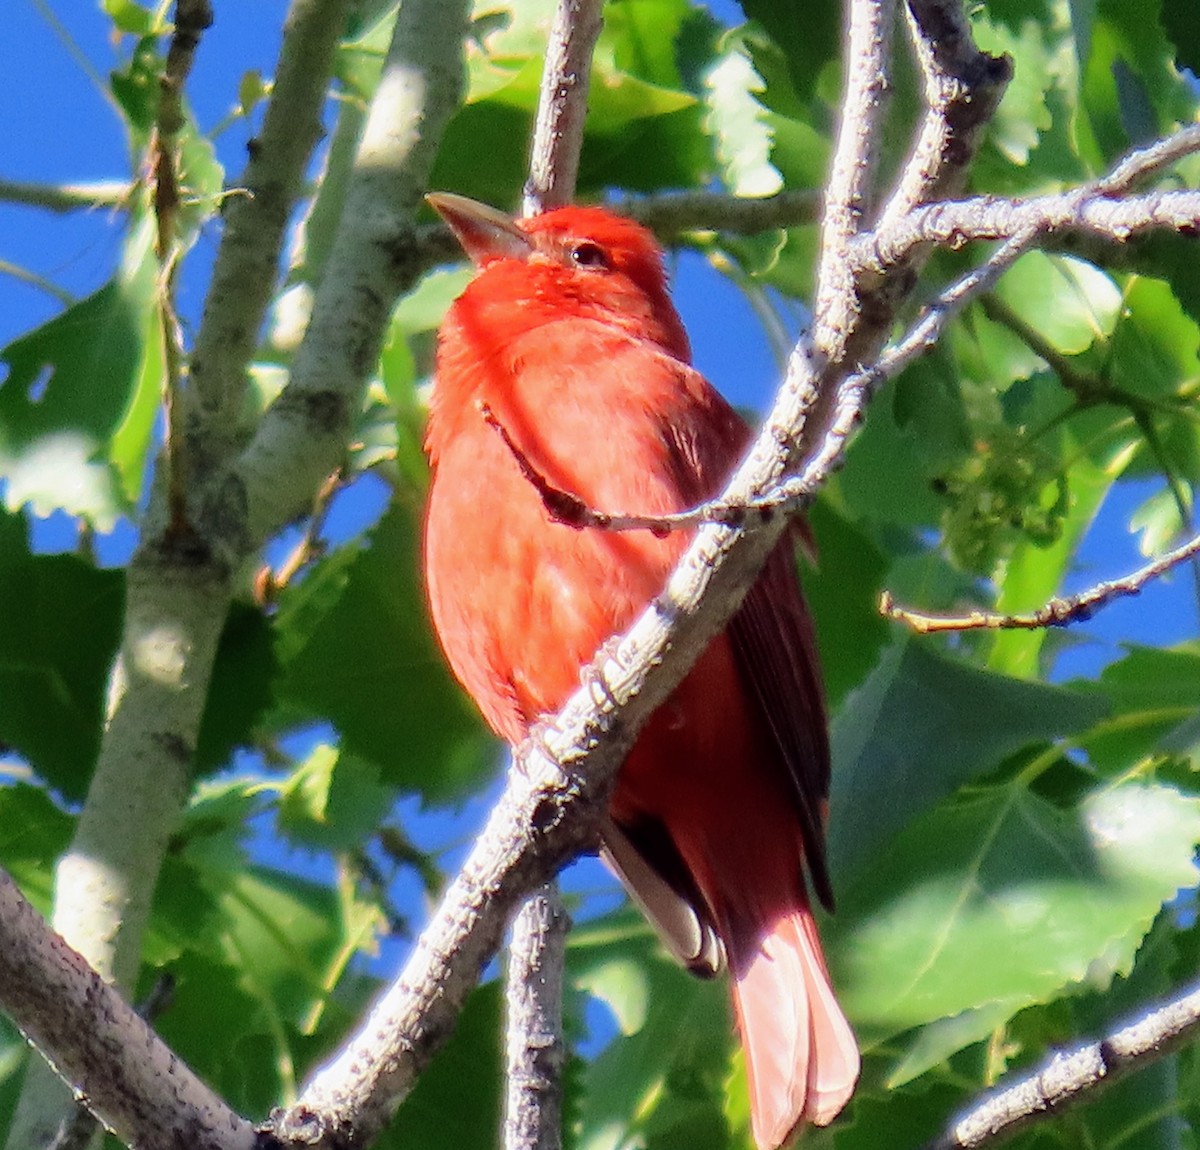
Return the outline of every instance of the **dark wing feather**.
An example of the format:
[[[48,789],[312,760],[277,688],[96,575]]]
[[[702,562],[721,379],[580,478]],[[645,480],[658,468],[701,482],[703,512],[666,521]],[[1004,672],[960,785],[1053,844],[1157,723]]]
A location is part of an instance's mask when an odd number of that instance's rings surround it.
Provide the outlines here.
[[[834,901],[824,851],[824,821],[830,782],[830,757],[823,685],[820,679],[814,630],[797,582],[793,556],[803,530],[793,526],[784,535],[728,628],[736,657],[789,774],[804,844],[805,858],[814,888],[822,904],[832,911]],[[696,505],[712,495],[727,479],[726,471],[739,458],[751,436],[748,427],[726,402],[711,391],[712,403],[703,422],[703,437],[697,437],[697,425],[674,425],[667,429],[668,447],[681,491]]]
[[[791,778],[804,844],[805,856],[813,886],[822,904],[832,911],[834,901],[824,852],[824,820],[830,781],[830,758],[823,688],[819,675],[814,629],[797,583],[793,557],[798,533],[790,529],[773,552],[731,623],[728,631],[739,663]]]

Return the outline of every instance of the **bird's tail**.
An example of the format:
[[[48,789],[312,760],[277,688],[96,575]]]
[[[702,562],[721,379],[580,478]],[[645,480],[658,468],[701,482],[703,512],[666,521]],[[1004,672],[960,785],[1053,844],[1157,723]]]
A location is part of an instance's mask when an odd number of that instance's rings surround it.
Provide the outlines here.
[[[735,978],[734,1001],[746,1059],[754,1138],[760,1150],[775,1150],[787,1142],[803,1122],[824,1126],[833,1120],[850,1098],[859,1074],[860,1059],[856,1040],[834,997],[811,910],[806,906],[786,912],[749,953],[731,955]]]

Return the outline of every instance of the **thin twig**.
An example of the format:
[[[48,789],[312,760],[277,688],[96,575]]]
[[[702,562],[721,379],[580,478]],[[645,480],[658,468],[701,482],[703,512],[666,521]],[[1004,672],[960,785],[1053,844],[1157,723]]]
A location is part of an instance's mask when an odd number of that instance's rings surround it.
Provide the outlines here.
[[[129,206],[136,185],[123,181],[104,181],[86,184],[44,184],[0,179],[0,202],[35,207],[61,213],[79,210],[92,210],[100,208],[123,209]]]
[[[559,0],[551,29],[531,150],[530,171],[524,188],[523,213],[528,216],[569,203],[574,196],[583,137],[593,51],[602,26],[602,0]]]
[[[0,275],[7,275],[19,281],[42,291],[54,298],[65,307],[71,306],[76,300],[75,296],[51,281],[25,268],[5,260],[0,260]]]
[[[919,634],[954,631],[1014,629],[1034,630],[1052,626],[1064,626],[1090,619],[1093,614],[1117,598],[1136,595],[1150,582],[1200,553],[1200,534],[1185,543],[1127,576],[1099,583],[1084,591],[1071,596],[1053,598],[1036,610],[1026,613],[1003,614],[979,610],[957,615],[927,613],[897,605],[890,593],[885,591],[880,597],[879,612],[886,617],[904,623]]]
[[[1034,1073],[996,1091],[956,1119],[946,1132],[925,1146],[923,1150],[971,1150],[984,1145],[993,1146],[1030,1125],[1053,1118],[1065,1108],[1172,1051],[1200,1032],[1200,985],[1194,984],[1098,1041],[1065,1053],[1056,1054]]]
[[[1036,234],[1050,234],[1057,231],[1094,231],[1115,241],[1131,238],[1136,232],[1167,228],[1186,232],[1200,225],[1196,207],[1200,201],[1195,191],[1170,191],[1119,200],[1131,187],[1200,149],[1200,124],[1130,152],[1104,175],[1064,193],[1018,201],[1001,197],[979,197],[971,200],[939,202],[898,214],[886,214],[876,231],[855,243],[855,263],[860,272],[879,274],[907,259],[918,246],[933,243],[954,247],[973,240],[1004,239],[1031,230]]]
[[[321,537],[333,498],[344,482],[344,469],[338,468],[321,484],[314,498],[312,511],[302,536],[282,563],[275,569],[265,563],[256,574],[253,582],[255,599],[263,607],[273,606],[281,591],[288,586],[298,573],[325,553],[326,546]]]
[[[630,512],[611,512],[590,507],[578,496],[553,485],[520,448],[489,405],[482,401],[477,405],[482,418],[499,436],[513,457],[523,476],[537,492],[548,515],[555,521],[578,530],[591,529],[620,532],[645,530],[661,537],[678,530],[689,530],[705,523],[717,523],[729,526],[742,526],[752,518],[764,521],[778,511],[787,510],[786,499],[780,497],[778,488],[766,495],[737,505],[725,504],[715,500],[675,513],[653,515]]]
[[[181,200],[178,136],[187,121],[183,107],[183,92],[202,34],[214,22],[209,0],[177,0],[174,26],[163,72],[159,79],[159,95],[155,123],[149,146],[153,209],[156,223],[155,250],[159,265],[158,284],[158,309],[164,368],[163,388],[164,430],[162,457],[167,476],[168,536],[182,539],[189,533],[186,511],[186,467],[178,421],[184,355],[182,335],[175,308],[175,288],[178,265],[178,218]]]

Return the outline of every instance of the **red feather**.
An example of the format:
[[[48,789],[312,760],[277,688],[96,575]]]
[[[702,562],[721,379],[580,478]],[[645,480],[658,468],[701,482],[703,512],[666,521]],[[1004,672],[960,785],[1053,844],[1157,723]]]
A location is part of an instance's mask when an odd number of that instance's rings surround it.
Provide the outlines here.
[[[426,524],[426,572],[433,621],[451,665],[497,734],[516,744],[539,716],[555,711],[579,684],[579,669],[606,639],[625,628],[660,590],[690,535],[577,529],[552,520],[510,448],[480,414],[483,403],[546,482],[598,510],[661,514],[685,509],[720,491],[749,439],[745,423],[693,367],[681,322],[669,299],[659,249],[642,227],[601,209],[568,208],[516,223],[459,196],[433,199],[481,270],[442,324],[427,444],[433,469]],[[833,997],[812,914],[805,872],[822,901],[831,902],[823,848],[823,822],[829,779],[826,721],[811,624],[793,575],[792,540],[782,542],[734,618],[667,702],[652,716],[618,774],[603,851],[678,957],[701,974],[729,965],[747,1058],[755,1139],[764,1150],[780,1146],[805,1122],[831,1122],[852,1094],[860,1062],[854,1038]]]

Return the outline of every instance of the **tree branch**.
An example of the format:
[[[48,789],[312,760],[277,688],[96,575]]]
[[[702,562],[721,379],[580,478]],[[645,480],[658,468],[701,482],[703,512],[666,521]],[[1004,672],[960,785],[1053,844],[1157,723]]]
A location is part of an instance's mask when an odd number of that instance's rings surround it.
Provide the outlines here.
[[[895,18],[895,0],[850,0],[847,17],[846,55],[846,87],[842,102],[842,115],[825,192],[812,338],[812,344],[817,354],[832,360],[846,332],[855,327],[859,294],[854,283],[850,252],[851,241],[861,231],[869,208],[872,184],[880,153],[879,142],[885,112],[884,101],[888,80],[888,61]]]
[[[336,237],[314,299],[312,319],[293,361],[291,378],[280,396],[264,415],[250,443],[233,462],[225,482],[210,491],[205,520],[231,555],[249,554],[279,528],[308,511],[314,490],[341,462],[366,381],[377,360],[383,334],[395,300],[423,272],[414,223],[443,130],[460,99],[463,83],[463,42],[467,24],[465,0],[406,0],[399,10],[392,39],[359,146]]]
[[[866,256],[868,245],[872,250],[860,266],[879,273],[924,243],[958,248],[967,242],[1006,239],[1023,232],[1037,237],[1076,232],[1119,244],[1153,230],[1170,230],[1190,235],[1200,230],[1200,191],[1174,190],[1121,198],[1108,194],[1089,194],[1078,190],[1019,202],[996,196],[943,202],[916,209],[886,232],[863,240],[859,250]]]
[[[884,592],[880,597],[879,612],[886,617],[903,623],[921,634],[952,631],[1012,629],[1040,629],[1051,626],[1063,626],[1088,620],[1099,610],[1118,598],[1137,595],[1150,582],[1200,553],[1200,534],[1127,576],[1114,580],[1101,582],[1086,590],[1071,596],[1053,598],[1036,610],[1026,613],[1006,614],[977,610],[957,615],[925,613],[897,605],[889,592]]]
[[[530,169],[524,190],[523,213],[531,215],[569,203],[574,196],[583,137],[593,51],[602,26],[602,0],[559,0],[550,33],[531,150]]]
[[[664,242],[675,241],[687,233],[708,231],[739,235],[750,235],[773,229],[805,225],[817,221],[821,194],[812,190],[784,191],[762,198],[745,198],[721,192],[705,191],[678,192],[623,198],[613,204],[615,209],[637,220],[650,229]]]
[[[977,50],[961,0],[907,0],[906,19],[923,80],[926,111],[911,154],[880,218],[878,230],[885,230],[891,221],[903,218],[916,206],[957,193],[965,179],[964,155],[973,155],[984,127],[989,123],[1012,73],[1012,61],[1006,57],[994,57]]]
[[[253,1128],[225,1105],[153,1034],[144,1021],[78,952],[47,927],[7,874],[0,870],[0,1006],[18,1022],[25,1036],[43,1052],[109,1129],[129,1145],[154,1150],[249,1150],[257,1144]],[[25,1142],[23,1150],[45,1143]]]
[[[164,366],[162,388],[164,432],[159,466],[165,471],[164,486],[168,520],[167,530],[179,537],[186,533],[186,486],[181,438],[177,433],[178,399],[182,376],[183,344],[175,307],[175,290],[179,250],[178,221],[181,202],[178,137],[186,122],[182,95],[201,37],[214,21],[210,0],[177,0],[174,27],[163,71],[159,78],[158,106],[149,149],[153,208],[156,227],[155,250],[159,266],[158,285],[158,314]]]
[[[1092,231],[1120,243],[1137,232],[1164,227],[1187,232],[1200,226],[1200,193],[1189,191],[1165,192],[1117,201],[1134,185],[1200,149],[1200,124],[1132,151],[1104,175],[1064,193],[1021,201],[991,196],[919,206],[903,214],[886,214],[879,227],[856,243],[855,264],[864,274],[881,275],[910,258],[913,252],[928,242],[956,246],[974,239],[1006,239],[1022,233],[1045,234],[1060,230]]]
[[[103,181],[92,183],[58,185],[6,180],[0,180],[0,202],[41,208],[59,213],[81,210],[107,209],[123,209],[127,207],[136,185],[127,181]]]
[[[1056,1054],[1037,1071],[995,1091],[958,1118],[942,1136],[927,1144],[924,1150],[970,1150],[985,1145],[995,1145],[1028,1126],[1049,1119],[1103,1087],[1165,1055],[1200,1034],[1200,985],[1194,984],[1096,1042],[1067,1053]]]
[[[249,149],[247,165],[239,183],[240,194],[227,197],[223,210],[223,232],[189,369],[183,426],[188,464],[198,478],[210,476],[217,464],[226,460],[245,435],[240,419],[249,365],[278,276],[287,222],[304,185],[306,167],[322,131],[321,114],[325,103],[334,50],[346,26],[350,0],[293,0],[285,24],[279,62],[259,134]]]
[[[503,1150],[558,1150],[562,1143],[562,1073],[566,1057],[561,1016],[565,946],[570,923],[556,884],[551,882],[526,898],[513,921],[505,983],[506,1017],[505,1064],[506,1088]]]

